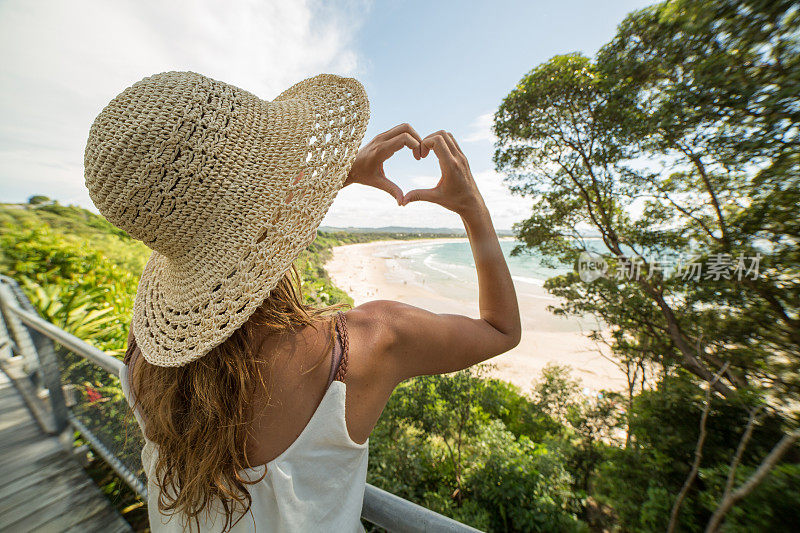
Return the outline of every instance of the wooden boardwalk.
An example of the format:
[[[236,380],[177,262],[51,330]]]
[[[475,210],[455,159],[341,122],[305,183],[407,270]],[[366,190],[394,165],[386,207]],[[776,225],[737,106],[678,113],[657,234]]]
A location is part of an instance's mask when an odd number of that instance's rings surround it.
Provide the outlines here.
[[[56,437],[45,434],[35,421],[20,395],[4,372],[0,371],[0,532],[54,532],[69,531],[80,532],[101,531],[108,533],[132,531],[129,525],[116,511],[94,483]]]

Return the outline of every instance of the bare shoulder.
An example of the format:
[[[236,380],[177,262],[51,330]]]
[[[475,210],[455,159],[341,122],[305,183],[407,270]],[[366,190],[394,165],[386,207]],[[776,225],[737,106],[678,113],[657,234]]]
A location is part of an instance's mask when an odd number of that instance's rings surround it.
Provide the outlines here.
[[[389,300],[374,300],[355,307],[346,313],[346,318],[349,328],[358,337],[360,341],[380,353],[386,354],[396,349],[405,336],[412,334],[415,324],[419,324],[424,315],[431,315],[433,314],[421,309],[401,302]]]
[[[351,348],[359,351],[363,348],[370,353],[377,354],[384,354],[388,352],[396,340],[396,323],[394,319],[397,315],[399,302],[384,300],[374,300],[353,308],[345,313],[348,330],[351,340]]]
[[[438,316],[425,310],[400,302],[389,300],[374,300],[355,307],[345,313],[351,340],[349,349],[353,359],[361,362],[356,364],[372,379],[383,379],[392,387],[406,377],[403,367],[408,363],[404,361],[414,347],[409,344],[422,343],[430,339],[430,318]]]
[[[354,372],[358,372],[371,381],[381,381],[392,387],[396,385],[397,371],[397,354],[402,351],[402,346],[410,316],[414,307],[396,301],[386,300],[376,300],[359,305],[345,313],[350,340],[350,351]]]
[[[364,303],[346,312],[345,316],[349,341],[349,352],[348,365],[345,381],[347,385],[347,424],[351,437],[357,442],[364,442],[372,430],[397,382],[396,359],[392,354],[396,339],[396,333],[393,321],[399,303],[383,300]]]

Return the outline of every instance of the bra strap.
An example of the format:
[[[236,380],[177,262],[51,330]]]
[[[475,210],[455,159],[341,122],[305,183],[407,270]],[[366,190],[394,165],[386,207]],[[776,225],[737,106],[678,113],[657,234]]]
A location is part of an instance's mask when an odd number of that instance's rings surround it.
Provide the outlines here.
[[[133,328],[131,323],[128,339],[128,343],[123,361],[125,363],[127,371],[127,376],[128,383],[130,383],[132,389],[132,381],[131,379],[133,366],[140,352],[139,348],[133,333]]]
[[[344,382],[348,366],[349,344],[349,340],[345,316],[343,312],[339,311],[336,317],[336,323],[341,349],[341,358],[338,364],[338,368],[334,376],[334,380]]]
[[[123,359],[123,363],[130,366],[134,357],[137,346],[133,332],[133,328],[131,323],[129,330],[129,335],[128,335],[126,352]]]

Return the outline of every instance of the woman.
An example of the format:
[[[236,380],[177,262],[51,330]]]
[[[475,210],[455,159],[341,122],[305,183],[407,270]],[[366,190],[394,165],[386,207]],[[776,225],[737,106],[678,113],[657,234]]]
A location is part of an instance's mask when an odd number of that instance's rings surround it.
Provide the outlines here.
[[[452,135],[441,131],[422,138],[407,124],[382,133],[358,151],[369,116],[366,94],[358,81],[327,74],[304,80],[268,103],[246,91],[193,72],[166,72],[147,77],[126,89],[101,111],[91,129],[85,155],[86,183],[93,201],[108,220],[154,249],[138,286],[122,386],[146,438],[142,458],[148,480],[150,524],[153,531],[205,530],[260,531],[361,531],[359,520],[366,479],[368,438],[394,388],[406,378],[457,371],[509,350],[520,341],[520,321],[514,288],[486,207],[475,184],[466,159]],[[480,318],[435,313],[394,301],[373,301],[343,312],[336,308],[317,309],[304,304],[292,262],[310,242],[339,188],[355,183],[377,187],[392,194],[402,206],[414,201],[434,202],[462,216],[476,263],[480,295]],[[420,160],[433,151],[443,172],[437,187],[405,193],[385,177],[382,163],[405,145]]]

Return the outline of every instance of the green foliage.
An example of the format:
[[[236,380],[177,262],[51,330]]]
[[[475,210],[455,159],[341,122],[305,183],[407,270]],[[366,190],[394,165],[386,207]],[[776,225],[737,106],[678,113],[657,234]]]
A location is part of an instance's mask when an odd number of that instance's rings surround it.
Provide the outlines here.
[[[779,465],[762,484],[756,488],[750,496],[730,512],[725,523],[725,531],[739,533],[753,531],[753,524],[758,524],[761,531],[789,531],[800,519],[800,464],[784,464]],[[701,474],[704,484],[708,487],[700,496],[701,502],[710,513],[717,506],[717,495],[721,494],[728,474],[727,468],[718,467],[703,470]],[[738,480],[742,482],[753,473],[753,467],[745,467],[736,473]]]
[[[100,287],[91,288],[83,292],[74,291],[59,285],[51,285],[43,286],[28,282],[24,287],[32,304],[36,307],[42,317],[66,331],[82,339],[91,339],[93,343],[109,343],[117,340],[125,335],[123,327],[111,306],[101,307],[98,303],[104,299],[107,289]]]
[[[64,238],[45,224],[33,225],[29,223],[24,227],[7,226],[0,238],[0,267],[4,273],[17,279],[41,314],[61,327],[102,349],[119,356],[124,350],[128,325],[131,315],[138,276],[123,268],[99,251],[88,247],[85,243]]]
[[[518,437],[522,435],[527,436],[535,442],[540,442],[554,435],[559,434],[562,426],[550,413],[524,395],[518,387],[508,382],[496,379],[485,379],[482,394],[478,400],[483,411],[490,417],[500,420],[505,425],[506,429]]]
[[[557,438],[547,432],[557,426],[551,417],[511,385],[482,377],[483,370],[472,369],[445,376],[422,376],[401,384],[390,399],[370,439],[370,482],[442,513],[479,528],[495,531],[571,531],[583,528],[577,517],[580,505],[572,496],[572,480],[558,446],[536,444],[531,435],[547,440]],[[504,420],[509,421],[518,433],[510,432]]]
[[[50,198],[46,196],[40,195],[32,195],[28,200],[28,204],[33,205],[38,205],[51,202]]]
[[[435,376],[424,376],[405,382],[398,387],[384,410],[383,420],[389,425],[383,429],[383,434],[392,438],[403,437],[424,444],[436,458],[432,464],[441,464],[432,481],[426,488],[436,491],[442,485],[451,487],[452,496],[459,504],[463,497],[462,479],[464,468],[464,451],[470,438],[475,436],[481,422],[487,419],[477,400],[484,385],[483,380],[475,379],[470,370],[457,373],[449,377]],[[374,457],[379,461],[380,453]],[[390,447],[394,444],[387,442]]]
[[[699,422],[704,404],[704,393],[687,374],[663,380],[656,389],[645,391],[635,397],[630,414],[631,445],[624,448],[609,448],[594,480],[595,497],[613,507],[623,527],[630,530],[661,531],[669,519],[672,504],[687,476],[693,459],[699,432]],[[707,436],[703,451],[704,472],[687,497],[680,516],[682,531],[702,530],[714,509],[725,480],[713,482],[708,475],[726,476],[729,464],[748,419],[748,413],[741,402],[735,403],[720,398],[713,400],[707,423]],[[743,464],[757,464],[780,438],[782,431],[780,419],[773,415],[764,418],[755,430],[743,457]],[[755,493],[742,504],[748,506]]]
[[[470,479],[471,496],[475,500],[491,511],[489,527],[491,531],[578,531],[586,529],[577,518],[574,498],[571,488],[571,477],[562,459],[544,445],[536,444],[524,435],[516,439],[499,420],[485,425],[479,439],[481,447],[474,472]]]
[[[35,205],[13,204],[0,204],[0,235],[23,228],[30,230],[36,230],[45,227],[60,241],[75,248],[84,247],[102,251],[102,255],[115,264],[138,277],[150,253],[149,249],[142,243],[133,239],[100,216],[76,206],[63,206],[56,203]]]
[[[614,357],[629,377],[628,398],[605,396],[597,401],[572,403],[578,397],[560,372],[547,371],[533,398],[562,425],[565,463],[575,479],[575,497],[585,494],[614,509],[609,524],[633,531],[663,531],[694,457],[704,396],[698,382],[708,381],[725,366],[710,409],[700,475],[691,487],[681,510],[679,531],[702,531],[719,499],[730,462],[752,407],[765,404],[767,414],[757,425],[742,460],[750,474],[787,428],[796,427],[800,394],[800,255],[797,207],[800,203],[800,148],[797,125],[800,121],[800,11],[792,1],[672,0],[629,14],[618,28],[617,35],[591,59],[576,53],[555,57],[531,70],[503,101],[495,117],[496,168],[506,174],[512,190],[533,199],[532,216],[514,227],[525,244],[517,253],[533,248],[554,260],[575,263],[583,251],[601,253],[613,274],[625,265],[624,258],[634,258],[642,265],[640,277],[605,277],[588,283],[573,272],[547,280],[546,289],[563,300],[556,313],[599,316]],[[797,523],[795,497],[775,495],[774,503],[764,496],[776,487],[795,485],[797,454],[791,452],[761,489],[743,500],[724,525],[731,530],[786,530],[786,524]],[[661,270],[656,262],[681,253],[706,266],[713,257],[759,256],[759,275],[694,279]],[[628,425],[625,447],[614,441],[616,419]],[[597,242],[583,237],[587,230],[601,237]],[[614,414],[620,404],[627,408],[624,418]]]
[[[590,522],[589,496],[591,492],[591,484],[598,466],[605,457],[606,449],[619,443],[619,428],[624,416],[614,393],[603,393],[596,397],[588,397],[582,394],[580,383],[572,376],[570,366],[549,363],[543,368],[541,376],[534,386],[532,402],[538,410],[547,414],[554,423],[548,445],[559,453],[563,460],[565,468],[572,474],[571,489],[579,517]]]
[[[779,391],[781,401],[796,405],[798,390],[800,273],[799,224],[795,212],[800,199],[800,152],[796,127],[800,105],[797,81],[800,19],[792,2],[735,2],[731,0],[678,0],[631,13],[620,25],[617,35],[593,60],[576,54],[558,56],[530,71],[504,100],[494,119],[498,142],[495,160],[498,169],[505,172],[513,189],[534,199],[533,215],[515,227],[526,246],[570,263],[592,248],[577,228],[590,228],[601,236],[606,261],[619,267],[618,255],[640,259],[643,273],[639,280],[602,279],[588,284],[573,274],[548,280],[548,290],[566,299],[562,313],[594,313],[620,334],[612,338],[617,355],[652,362],[668,369],[678,365],[707,381],[726,361],[731,368],[717,388],[724,392],[752,385]],[[696,280],[665,275],[653,266],[659,255],[683,252],[704,263],[722,253],[729,258],[761,256],[758,277]]]

